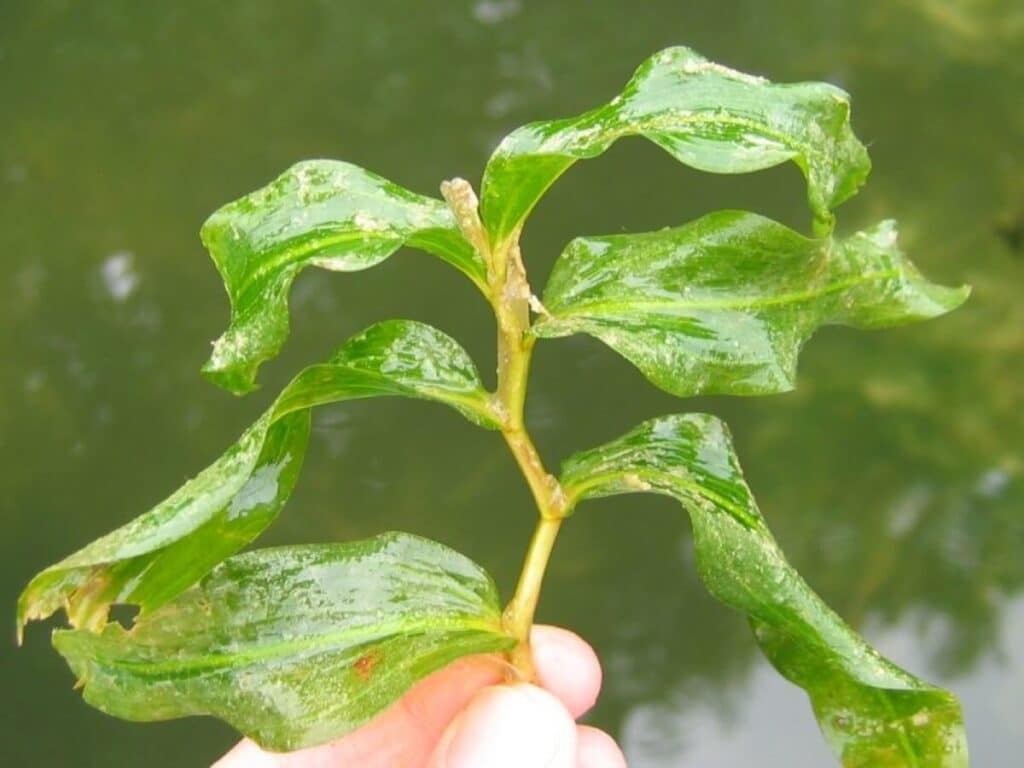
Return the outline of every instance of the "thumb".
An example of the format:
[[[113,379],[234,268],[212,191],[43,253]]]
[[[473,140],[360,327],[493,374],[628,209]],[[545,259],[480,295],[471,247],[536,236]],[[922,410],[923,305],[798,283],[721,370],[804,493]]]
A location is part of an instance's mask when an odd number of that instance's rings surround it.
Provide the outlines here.
[[[539,768],[576,768],[577,732],[574,720],[562,704],[551,694],[533,685],[518,684],[487,687],[480,691],[445,731],[428,764],[429,768],[522,768],[528,766]]]

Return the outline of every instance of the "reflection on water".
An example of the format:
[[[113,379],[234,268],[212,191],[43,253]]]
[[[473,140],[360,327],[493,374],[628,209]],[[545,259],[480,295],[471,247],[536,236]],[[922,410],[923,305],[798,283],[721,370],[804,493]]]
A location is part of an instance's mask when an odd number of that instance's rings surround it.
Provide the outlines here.
[[[729,768],[752,765],[785,765],[791,768],[818,768],[831,762],[830,752],[816,736],[815,725],[806,718],[806,703],[801,692],[788,685],[766,665],[759,665],[722,707],[694,706],[692,702],[675,700],[633,707],[621,730],[632,768],[659,768],[679,765],[679,753],[685,752],[688,764],[705,768]],[[1006,765],[1007,755],[999,745],[1019,724],[1020,691],[1024,689],[1024,670],[1019,666],[1007,670],[1003,661],[993,657],[977,665],[968,679],[950,678],[961,696],[973,735],[972,763],[982,766]],[[866,628],[876,645],[894,657],[913,658],[923,639],[918,628],[900,626],[881,631]],[[1004,631],[990,639],[1001,654],[1024,643],[1024,599],[1018,599],[1001,607],[1006,619]]]
[[[623,725],[621,737],[633,768],[660,768],[679,765],[679,755],[684,753],[688,764],[705,768],[732,768],[751,765],[784,765],[793,768],[819,768],[834,762],[831,752],[820,737],[815,723],[807,717],[807,701],[803,693],[789,685],[768,665],[759,665],[741,684],[727,690],[727,701],[720,701],[713,691],[702,691],[699,706],[677,697],[669,701],[638,705],[631,708]]]
[[[474,178],[497,138],[522,121],[571,113],[607,99],[646,55],[665,44],[685,43],[718,60],[780,79],[827,78],[853,91],[856,130],[870,145],[876,169],[864,193],[839,211],[842,230],[896,216],[907,252],[937,281],[974,284],[972,301],[942,321],[880,334],[827,329],[807,346],[797,393],[769,398],[678,401],[648,387],[630,366],[585,338],[548,342],[538,350],[529,419],[552,462],[658,414],[701,409],[726,417],[762,508],[794,563],[837,610],[905,666],[954,689],[964,698],[976,764],[1004,766],[1024,747],[1018,728],[1024,664],[1024,410],[1020,404],[1024,369],[1024,257],[1016,233],[1024,216],[1024,22],[1019,4],[994,0],[740,3],[550,3],[470,0],[423,10],[405,3],[304,3],[283,17],[276,3],[175,4],[167,8],[112,1],[70,11],[61,1],[23,1],[0,6],[0,244],[9,287],[0,311],[0,520],[0,571],[7,606],[33,571],[148,507],[221,452],[298,366],[324,357],[342,338],[384,316],[420,318],[458,336],[480,362],[493,356],[490,320],[471,286],[436,261],[410,253],[359,275],[304,274],[294,291],[294,332],[281,361],[267,367],[264,390],[238,402],[202,381],[196,371],[226,322],[227,302],[195,233],[206,214],[306,156],[333,156],[359,163],[426,194],[454,173]],[[583,506],[559,543],[540,617],[576,628],[596,644],[607,665],[606,691],[593,719],[621,735],[636,766],[695,765],[818,766],[829,762],[804,699],[760,661],[744,622],[709,599],[694,574],[688,526],[673,504],[658,499],[622,498]],[[422,402],[355,403],[318,414],[304,480],[266,543],[344,539],[402,528],[450,543],[491,569],[508,594],[532,523],[529,498],[502,446],[490,436]],[[673,226],[718,207],[745,207],[802,227],[807,219],[799,174],[788,168],[740,178],[709,177],[684,170],[640,142],[624,142],[599,161],[575,167],[539,207],[523,242],[537,284],[569,237]],[[19,697],[0,733],[14,763],[58,765],[195,765],[231,742],[227,728],[207,721],[138,726],[112,721],[78,702],[66,671],[35,626],[24,649],[0,653],[0,673]]]

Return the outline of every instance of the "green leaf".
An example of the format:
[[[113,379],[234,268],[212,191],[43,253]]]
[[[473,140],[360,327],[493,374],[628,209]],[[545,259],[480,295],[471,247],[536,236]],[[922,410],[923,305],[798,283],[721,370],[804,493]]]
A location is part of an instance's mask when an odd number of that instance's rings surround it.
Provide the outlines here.
[[[639,234],[581,238],[572,241],[557,261],[543,296],[545,312],[532,330],[539,337],[558,337],[582,332],[598,338],[634,364],[655,386],[679,396],[713,393],[749,395],[787,391],[794,387],[799,349],[820,325],[840,324],[863,328],[885,327],[941,315],[962,304],[970,291],[965,287],[953,289],[928,283],[898,248],[895,225],[891,220],[844,240],[808,239],[780,224],[749,212],[719,211],[677,228]]]
[[[308,265],[344,272],[363,270],[383,261],[405,244],[435,254],[467,275],[481,290],[486,290],[486,266],[461,235],[451,212],[443,201],[415,194],[357,166],[337,161],[315,160],[299,163],[265,187],[219,209],[203,224],[201,236],[223,279],[231,304],[231,326],[216,342],[203,371],[219,385],[238,394],[252,390],[259,365],[277,354],[289,333],[288,294],[295,276]]]
[[[845,766],[869,768],[904,767],[961,768],[967,765],[966,739],[958,700],[947,691],[930,686],[886,660],[827,607],[786,560],[766,526],[742,474],[725,425],[710,415],[695,414],[652,419],[612,443],[572,456],[563,467],[562,484],[571,503],[588,498],[646,491],[670,496],[682,504],[691,518],[698,572],[711,593],[722,602],[744,613],[750,620],[756,640],[768,658],[783,675],[808,692],[823,733]]]
[[[362,542],[262,549],[228,559],[198,584],[160,609],[139,619],[129,631],[113,622],[99,634],[83,630],[57,631],[52,641],[77,676],[87,702],[108,714],[131,720],[153,721],[207,713],[226,721],[269,750],[292,750],[330,741],[361,725],[399,698],[412,684],[458,657],[508,649],[515,641],[502,632],[498,595],[490,576],[471,560],[438,543],[407,534],[390,532]]]
[[[454,340],[430,326],[411,321],[393,320],[374,325],[341,346],[329,362],[308,367],[294,378],[274,403],[224,455],[154,508],[35,576],[18,600],[18,632],[28,620],[45,618],[64,607],[72,626],[97,629],[105,623],[110,603],[130,603],[152,611],[208,573],[215,565],[257,537],[276,517],[295,485],[307,445],[311,407],[332,402],[390,395],[433,400],[448,404],[479,425],[496,429],[484,389],[470,357]]]
[[[849,127],[849,95],[834,86],[821,83],[776,84],[716,64],[684,46],[662,50],[642,64],[620,94],[606,104],[574,118],[532,123],[517,129],[500,143],[487,164],[482,185],[482,215],[494,243],[502,243],[517,231],[543,194],[576,160],[597,157],[623,136],[640,135],[657,144],[679,161],[698,170],[731,174],[760,170],[793,160],[807,178],[809,203],[823,230],[831,229],[831,210],[857,192],[871,170],[867,152]]]

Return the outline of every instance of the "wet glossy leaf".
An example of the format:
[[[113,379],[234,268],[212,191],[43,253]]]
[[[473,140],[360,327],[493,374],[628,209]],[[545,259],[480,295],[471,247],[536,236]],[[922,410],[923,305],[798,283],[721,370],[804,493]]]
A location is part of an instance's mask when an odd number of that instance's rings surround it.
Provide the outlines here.
[[[258,365],[277,354],[289,333],[288,294],[295,276],[308,265],[344,272],[363,270],[380,263],[405,244],[433,253],[459,269],[481,287],[486,283],[486,269],[481,259],[463,238],[447,205],[439,200],[418,195],[352,164],[316,159],[297,164],[267,186],[219,209],[204,224],[201,235],[225,283],[231,305],[231,325],[216,342],[204,372],[218,384],[239,394],[253,389]]]
[[[809,204],[824,229],[831,227],[831,210],[856,193],[871,168],[867,152],[849,128],[849,98],[841,89],[822,83],[776,84],[716,64],[684,46],[662,50],[642,64],[620,94],[606,104],[574,118],[526,124],[505,138],[492,155],[485,171],[482,188],[482,215],[494,242],[502,242],[517,230],[551,184],[577,160],[598,156],[623,136],[640,135],[657,144],[679,161],[698,170],[731,174],[760,170],[793,160],[807,178]]]
[[[141,618],[129,631],[113,622],[99,634],[83,630],[56,631],[53,644],[72,666],[88,703],[116,717],[149,721],[203,714],[219,717],[271,750],[291,750],[332,740],[357,727],[398,699],[413,683],[461,656],[507,649],[514,641],[502,632],[497,591],[489,575],[469,559],[440,544],[408,534],[389,533],[362,542],[263,549],[228,559],[198,584],[158,610]]]
[[[962,768],[967,765],[966,743],[959,704],[953,694],[926,684],[883,658],[824,604],[786,560],[767,527],[742,476],[725,424],[710,415],[693,414],[652,419],[616,441],[569,458],[564,467],[562,480],[571,501],[634,492],[651,492],[670,496],[681,503],[691,518],[698,572],[711,593],[722,602],[744,613],[750,620],[756,640],[771,662],[784,676],[807,691],[823,733],[846,767],[894,768],[913,765],[940,768]]]
[[[151,611],[194,583],[218,563],[258,536],[275,518],[294,487],[307,445],[310,407],[332,402],[388,395],[435,400],[450,405],[481,426],[494,427],[479,376],[469,356],[454,340],[432,327],[412,321],[394,320],[377,324],[346,342],[327,363],[311,366],[299,373],[271,406],[223,456],[151,510],[35,576],[19,599],[18,626],[65,608],[73,627],[101,628],[111,603],[130,603]]]
[[[964,302],[969,289],[944,287],[927,282],[898,248],[895,225],[889,221],[844,240],[809,239],[769,219],[747,212],[719,211],[677,228],[641,234],[580,238],[572,241],[556,263],[542,299],[546,311],[532,332],[547,338],[584,332],[599,339],[632,362],[657,386],[679,396],[713,393],[748,395],[787,391],[794,387],[799,349],[818,327],[829,323],[865,328],[890,326],[940,315]]]

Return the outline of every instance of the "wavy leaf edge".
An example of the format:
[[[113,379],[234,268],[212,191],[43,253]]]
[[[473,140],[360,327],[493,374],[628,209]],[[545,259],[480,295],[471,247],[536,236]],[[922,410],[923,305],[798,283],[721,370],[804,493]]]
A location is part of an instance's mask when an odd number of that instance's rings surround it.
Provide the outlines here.
[[[256,549],[227,559],[197,583],[154,612],[139,617],[129,630],[114,621],[98,633],[83,629],[55,631],[52,643],[73,669],[87,702],[104,712],[127,720],[148,721],[206,714],[224,720],[268,750],[289,751],[331,741],[362,725],[403,695],[417,681],[463,656],[507,650],[514,641],[502,630],[500,602],[493,578],[480,566],[446,545],[408,533],[388,532],[360,541]]]
[[[900,248],[895,221],[888,220],[844,238],[808,238],[769,218],[745,211],[722,209],[679,226],[649,232],[573,238],[556,261],[541,299],[541,314],[529,331],[536,337],[553,338],[583,333],[597,338],[631,362],[654,386],[680,397],[708,394],[759,395],[787,392],[795,388],[799,355],[806,341],[823,325],[845,325],[865,329],[889,327],[936,317],[959,307],[970,295],[970,287],[951,288],[928,282]]]
[[[667,495],[681,504],[691,518],[698,573],[714,598],[748,616],[757,644],[780,673],[807,692],[825,738],[847,767],[920,765],[941,768],[967,768],[966,738],[959,702],[953,694],[922,681],[885,659],[821,600],[785,558],[769,531],[742,474],[726,424],[710,414],[686,414],[649,419],[618,439],[571,456],[562,467],[563,486],[572,506],[588,498],[639,492]]]
[[[504,138],[488,161],[482,184],[482,214],[494,245],[504,242],[521,229],[530,212],[551,185],[577,160],[597,157],[623,136],[636,135],[650,139],[680,162],[701,171],[733,174],[762,170],[792,160],[799,166],[807,181],[808,201],[820,231],[830,232],[835,221],[830,211],[855,194],[865,181],[871,168],[866,149],[851,129],[849,96],[841,88],[821,82],[779,84],[715,63],[690,48],[679,46],[660,50],[642,63],[619,94],[608,102],[573,118],[531,122]]]
[[[254,390],[258,367],[278,354],[290,331],[288,298],[293,280],[307,265],[340,272],[360,271],[378,265],[406,245],[433,254],[455,267],[486,293],[486,268],[482,259],[461,234],[450,208],[441,200],[416,194],[374,173],[347,162],[331,160],[307,160],[295,164],[265,186],[219,208],[202,225],[200,236],[222,279],[229,298],[231,317],[228,329],[214,342],[211,356],[201,370],[211,381],[238,395]]]
[[[46,618],[63,608],[73,626],[102,629],[112,603],[158,606],[189,586],[224,559],[257,537],[277,516],[295,484],[309,436],[309,409],[320,404],[390,395],[438,401],[450,405],[475,424],[492,430],[499,427],[472,359],[454,339],[428,325],[410,319],[378,322],[344,342],[327,363],[309,366],[293,378],[262,416],[219,458],[157,506],[36,575],[19,597],[16,621],[19,641],[26,622]],[[198,535],[201,547],[189,546],[189,538]],[[157,592],[153,584],[159,581],[165,586]]]

